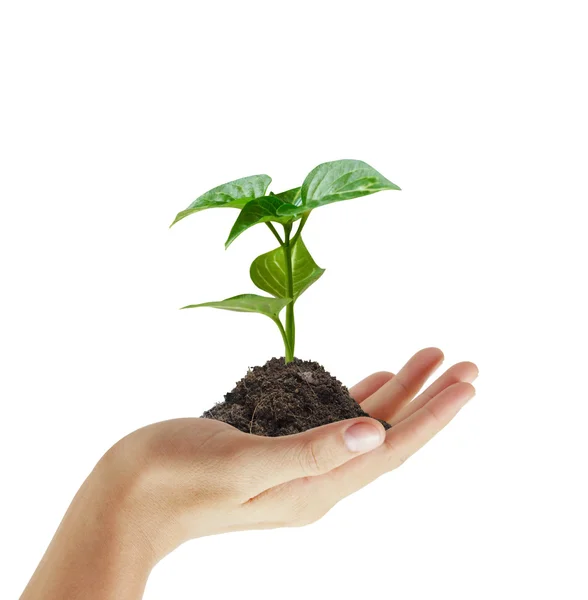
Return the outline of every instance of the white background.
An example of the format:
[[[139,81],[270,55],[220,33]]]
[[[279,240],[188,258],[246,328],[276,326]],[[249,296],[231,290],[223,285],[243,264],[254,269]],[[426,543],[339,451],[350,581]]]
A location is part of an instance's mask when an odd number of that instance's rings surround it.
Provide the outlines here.
[[[209,310],[179,311],[181,305],[255,291],[247,275],[251,259],[275,245],[266,227],[249,230],[226,253],[222,246],[237,211],[206,211],[167,229],[175,214],[208,188],[238,177],[268,172],[275,192],[294,187],[319,162],[343,158],[365,159],[403,189],[315,210],[305,230],[307,245],[326,274],[298,303],[298,356],[318,360],[347,385],[380,368],[395,371],[419,348],[434,345],[444,349],[447,364],[472,359],[480,368],[476,397],[447,429],[403,467],[338,505],[324,520],[308,528],[232,534],[189,542],[157,566],[148,584],[146,599],[231,598],[536,598],[586,599],[586,359],[586,176],[587,158],[586,30],[580,2],[371,2],[3,2],[0,14],[1,105],[0,120],[0,329],[2,597],[15,598],[26,584],[78,486],[105,450],[124,434],[153,421],[198,414],[220,399],[248,369],[281,352],[279,334],[265,317]]]

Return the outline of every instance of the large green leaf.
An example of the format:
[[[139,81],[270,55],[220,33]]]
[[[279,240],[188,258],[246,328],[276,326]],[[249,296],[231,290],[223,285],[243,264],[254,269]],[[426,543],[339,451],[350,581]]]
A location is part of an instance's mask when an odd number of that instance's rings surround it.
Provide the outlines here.
[[[292,301],[288,298],[273,298],[261,296],[254,294],[243,294],[220,301],[184,306],[182,309],[201,307],[209,307],[240,312],[250,312],[263,314],[275,320],[278,319],[279,312]]]
[[[258,198],[247,203],[238,216],[225,243],[226,249],[242,233],[249,228],[257,224],[270,221],[282,223],[288,223],[293,221],[296,217],[288,215],[283,217],[278,214],[278,209],[283,206],[295,208],[293,204],[285,203],[280,197],[282,195],[272,195]]]
[[[176,217],[170,227],[187,216],[200,211],[211,208],[222,207],[243,208],[247,203],[256,198],[264,196],[268,187],[271,182],[271,178],[267,175],[254,175],[229,182],[216,187],[203,194],[190,204],[188,208],[180,212]]]
[[[335,202],[356,198],[385,190],[399,190],[401,189],[369,165],[362,161],[346,159],[324,163],[312,170],[305,179],[301,189],[302,204],[297,208],[283,207],[280,211],[281,215],[299,215],[318,207]]]
[[[281,247],[261,255],[254,260],[250,269],[250,275],[253,282],[256,286],[278,298],[284,298],[288,296],[286,263],[283,249]],[[292,250],[293,278],[293,302],[297,299],[305,290],[322,276],[324,270],[317,265],[307,249],[301,237],[296,242]]]

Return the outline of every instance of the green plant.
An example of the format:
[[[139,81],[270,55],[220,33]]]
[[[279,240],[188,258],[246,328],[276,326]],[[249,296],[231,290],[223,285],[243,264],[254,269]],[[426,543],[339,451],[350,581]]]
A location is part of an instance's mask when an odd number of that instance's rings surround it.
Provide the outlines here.
[[[340,160],[320,164],[310,172],[300,187],[276,194],[266,192],[272,179],[266,175],[256,175],[239,179],[219,186],[205,193],[177,215],[170,227],[187,216],[209,208],[228,207],[240,209],[240,213],[231,230],[225,244],[226,249],[245,231],[256,224],[265,223],[279,243],[279,247],[256,258],[250,267],[250,276],[255,286],[272,295],[268,297],[253,294],[244,294],[219,301],[190,305],[182,308],[210,307],[243,312],[254,312],[268,316],[278,326],[284,343],[286,363],[294,359],[295,327],[294,307],[297,300],[305,290],[322,276],[325,271],[316,264],[302,240],[301,234],[312,210],[331,203],[356,198],[384,190],[401,190],[364,161],[350,160]],[[285,325],[281,322],[279,314],[285,307],[286,311]],[[283,227],[283,238],[278,232],[276,224]]]

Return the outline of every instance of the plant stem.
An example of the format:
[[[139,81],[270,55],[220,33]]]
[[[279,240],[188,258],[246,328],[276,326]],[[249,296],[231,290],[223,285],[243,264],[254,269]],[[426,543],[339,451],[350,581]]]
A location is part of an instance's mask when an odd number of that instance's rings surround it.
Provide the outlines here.
[[[293,300],[286,306],[286,334],[289,344],[289,348],[286,348],[286,363],[290,362],[294,359],[295,337],[294,302],[293,277],[292,252],[292,247],[290,237],[292,227],[292,223],[284,224],[285,237],[283,245],[286,266],[287,286],[288,297]]]
[[[284,343],[286,356],[286,363],[291,361],[293,357],[293,353],[290,347],[289,340],[283,325],[279,318],[275,318],[275,322],[279,329]]]
[[[265,222],[268,227],[272,232],[278,241],[281,247],[282,245],[283,247],[283,242],[279,234],[271,222]]]
[[[306,212],[302,217],[299,225],[295,235],[294,236],[291,241],[291,246],[293,247],[299,238],[301,234],[303,228],[307,220],[310,213],[311,212]]]

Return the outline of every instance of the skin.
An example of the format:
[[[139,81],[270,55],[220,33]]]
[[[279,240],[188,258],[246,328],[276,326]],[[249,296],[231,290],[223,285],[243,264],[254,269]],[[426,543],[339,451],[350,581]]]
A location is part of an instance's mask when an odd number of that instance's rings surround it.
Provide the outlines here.
[[[231,531],[307,525],[319,519],[339,501],[385,473],[395,469],[439,432],[476,393],[472,384],[479,372],[472,362],[455,363],[419,395],[422,386],[443,361],[443,353],[435,347],[418,351],[397,374],[378,371],[357,384],[349,391],[369,414],[388,421],[393,427],[387,431],[374,419],[358,418],[322,426],[297,435],[270,438],[243,433],[226,424],[208,419],[190,418],[160,422],[135,431],[115,444],[103,457],[80,488],[20,600],[136,600],[142,598],[149,573],[159,560],[187,540]]]

